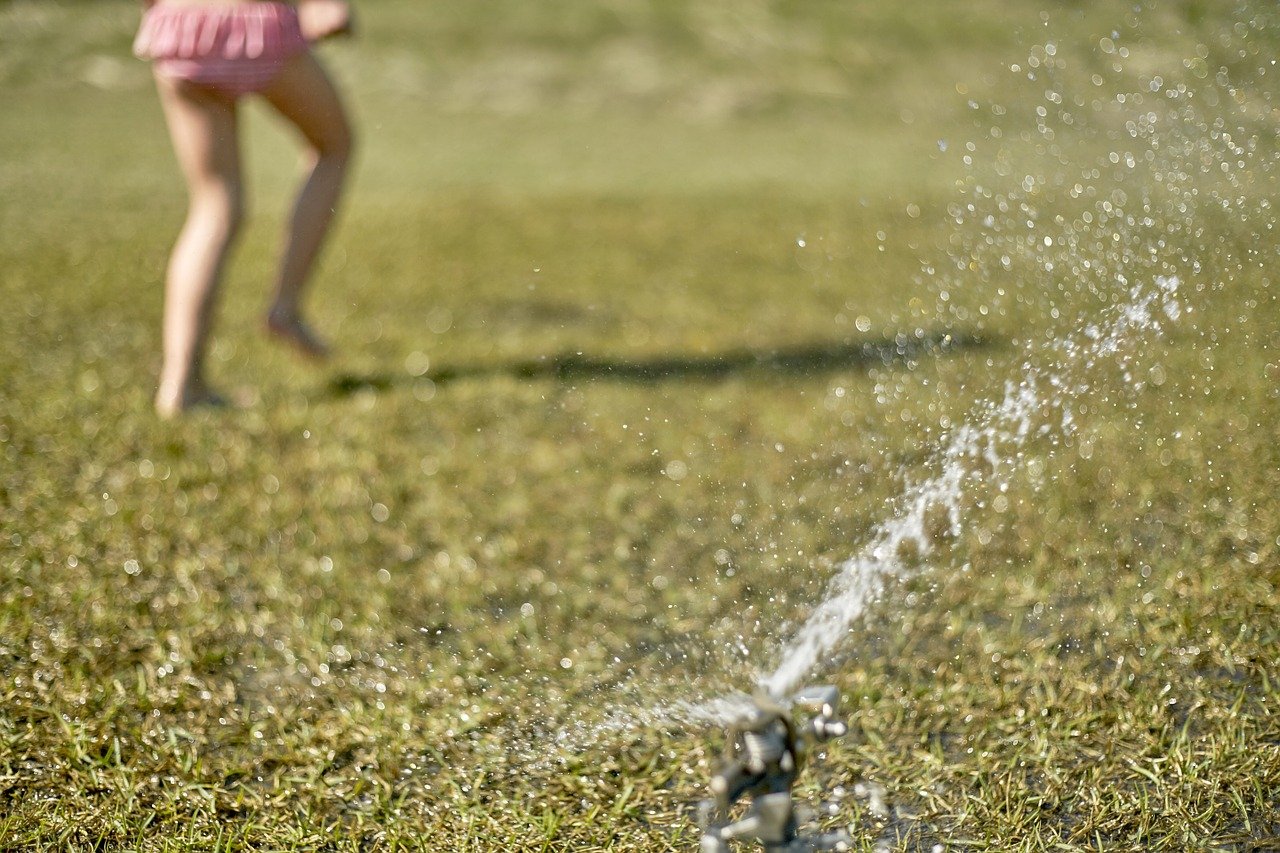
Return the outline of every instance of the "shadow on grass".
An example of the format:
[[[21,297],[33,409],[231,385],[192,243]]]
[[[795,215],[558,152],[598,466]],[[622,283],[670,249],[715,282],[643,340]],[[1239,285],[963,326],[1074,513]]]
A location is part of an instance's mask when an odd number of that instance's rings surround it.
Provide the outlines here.
[[[607,358],[568,354],[525,360],[463,366],[445,366],[418,376],[385,372],[362,374],[339,374],[331,379],[326,388],[331,396],[344,397],[363,390],[383,391],[429,381],[441,386],[457,380],[504,376],[520,379],[553,379],[563,381],[610,381],[648,383],[678,380],[717,381],[744,374],[769,373],[804,376],[844,370],[886,366],[957,351],[989,346],[991,342],[979,336],[949,333],[920,337],[902,335],[892,339],[846,343],[818,343],[774,349],[739,349],[708,356],[667,356],[642,359]]]

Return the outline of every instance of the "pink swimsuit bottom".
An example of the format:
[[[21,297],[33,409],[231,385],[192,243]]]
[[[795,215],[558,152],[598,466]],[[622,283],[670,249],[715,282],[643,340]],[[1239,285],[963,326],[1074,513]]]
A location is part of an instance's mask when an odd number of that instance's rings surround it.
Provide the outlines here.
[[[307,50],[308,44],[302,33],[295,8],[287,3],[273,2],[232,3],[206,6],[168,5],[161,1],[146,11],[134,44],[135,56],[153,61],[157,74],[207,87],[233,98],[261,91],[273,81],[292,57]]]

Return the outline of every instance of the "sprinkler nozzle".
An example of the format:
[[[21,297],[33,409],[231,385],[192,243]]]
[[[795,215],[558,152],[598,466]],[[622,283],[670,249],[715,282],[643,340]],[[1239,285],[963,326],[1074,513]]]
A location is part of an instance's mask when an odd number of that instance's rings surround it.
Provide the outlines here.
[[[801,836],[792,790],[805,754],[813,744],[847,734],[848,725],[836,716],[840,697],[834,685],[808,687],[795,694],[788,704],[766,694],[757,694],[750,713],[728,726],[723,761],[708,785],[712,797],[699,805],[702,853],[728,853],[730,840],[759,840],[767,853],[804,853],[808,851],[848,849],[851,840],[846,832]],[[735,821],[729,819],[730,810],[744,795],[752,801],[745,816]],[[802,725],[797,723],[795,710],[808,711],[814,715]]]

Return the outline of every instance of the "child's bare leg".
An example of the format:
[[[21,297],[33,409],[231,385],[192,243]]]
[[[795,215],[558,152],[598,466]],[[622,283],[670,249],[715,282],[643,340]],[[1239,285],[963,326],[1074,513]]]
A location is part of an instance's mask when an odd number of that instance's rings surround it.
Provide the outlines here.
[[[158,90],[177,158],[189,191],[188,217],[171,253],[166,276],[163,328],[163,365],[155,405],[161,415],[169,418],[192,406],[219,401],[206,385],[203,364],[221,271],[241,221],[243,206],[235,102],[187,83],[157,76]]]
[[[309,146],[311,167],[296,200],[287,233],[273,301],[267,316],[267,329],[308,357],[322,358],[328,354],[327,346],[312,332],[302,318],[301,297],[332,220],[342,188],[352,147],[351,129],[338,94],[322,67],[312,55],[305,53],[294,58],[263,94],[279,113],[298,128]]]

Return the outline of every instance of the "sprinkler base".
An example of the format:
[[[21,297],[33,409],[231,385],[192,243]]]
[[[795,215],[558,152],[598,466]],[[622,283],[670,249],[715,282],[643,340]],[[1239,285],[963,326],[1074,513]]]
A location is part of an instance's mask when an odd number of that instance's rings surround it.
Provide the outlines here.
[[[755,695],[751,711],[728,726],[723,762],[708,784],[712,797],[700,803],[701,853],[729,853],[729,841],[759,841],[767,853],[804,853],[821,850],[848,850],[852,843],[848,833],[841,832],[802,836],[791,792],[808,750],[814,745],[847,734],[848,726],[836,716],[839,692],[832,685],[801,689],[786,705],[765,693]],[[729,818],[732,807],[745,796],[751,801],[746,814],[736,821]],[[798,708],[813,715],[801,725],[794,714]]]

